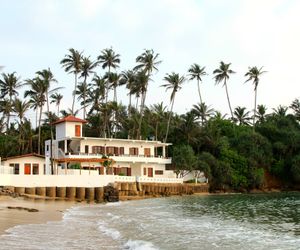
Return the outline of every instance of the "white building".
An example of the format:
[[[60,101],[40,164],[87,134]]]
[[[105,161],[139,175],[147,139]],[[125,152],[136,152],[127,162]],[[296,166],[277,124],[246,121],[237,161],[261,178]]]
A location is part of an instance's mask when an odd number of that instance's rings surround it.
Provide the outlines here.
[[[172,144],[158,141],[139,140],[123,139],[86,137],[82,136],[82,125],[87,121],[72,116],[68,116],[59,120],[54,123],[56,131],[56,137],[52,142],[52,153],[51,150],[51,140],[45,141],[45,174],[68,174],[72,168],[80,168],[80,174],[82,169],[88,170],[94,174],[104,175],[107,174],[113,175],[134,176],[152,178],[175,178],[176,176],[172,170],[166,170],[166,164],[171,164],[171,159],[167,155],[167,147]],[[111,166],[105,170],[103,166],[103,156],[107,156],[114,161]],[[51,157],[53,163],[51,168]]]

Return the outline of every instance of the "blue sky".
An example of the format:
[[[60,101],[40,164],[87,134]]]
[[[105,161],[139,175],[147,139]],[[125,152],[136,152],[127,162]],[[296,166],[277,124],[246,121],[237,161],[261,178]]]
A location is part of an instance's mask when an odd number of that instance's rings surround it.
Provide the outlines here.
[[[249,66],[263,66],[267,72],[261,79],[258,91],[258,103],[267,105],[269,111],[280,104],[289,105],[295,98],[299,98],[300,88],[298,76],[298,66],[300,55],[300,1],[292,0],[209,0],[205,1],[187,0],[155,0],[151,1],[135,0],[41,0],[0,0],[1,11],[0,64],[5,66],[2,71],[8,73],[15,71],[24,79],[32,78],[36,71],[50,67],[58,81],[58,86],[64,86],[63,108],[71,106],[71,92],[73,88],[73,76],[64,72],[59,63],[70,48],[74,48],[95,59],[102,49],[111,47],[122,56],[119,71],[132,68],[135,64],[135,58],[146,49],[152,49],[159,54],[162,61],[158,72],[153,76],[146,102],[151,104],[163,101],[165,105],[169,105],[169,95],[161,86],[165,74],[173,72],[185,74],[191,64],[196,63],[206,67],[208,74],[201,85],[204,102],[223,113],[229,113],[224,88],[214,85],[212,71],[219,66],[221,60],[232,63],[232,67],[237,73],[232,76],[228,84],[233,107],[244,106],[251,110],[253,106],[253,87],[250,83],[244,84],[244,75]],[[180,113],[186,112],[199,101],[195,82],[187,81],[176,97],[174,110]],[[118,91],[119,99],[126,105],[128,98],[124,88]],[[28,117],[34,120],[34,114],[29,112]],[[99,67],[97,73],[103,76],[103,72]]]

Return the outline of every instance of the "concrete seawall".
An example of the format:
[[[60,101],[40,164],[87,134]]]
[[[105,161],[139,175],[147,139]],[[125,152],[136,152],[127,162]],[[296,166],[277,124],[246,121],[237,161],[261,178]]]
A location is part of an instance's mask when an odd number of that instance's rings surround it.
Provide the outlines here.
[[[209,185],[205,183],[203,184],[184,184],[154,183],[128,182],[125,183],[119,182],[103,187],[10,187],[8,189],[18,195],[36,196],[39,197],[72,200],[86,200],[90,202],[116,201],[121,200],[154,197],[177,195],[189,195],[199,193],[209,193]]]

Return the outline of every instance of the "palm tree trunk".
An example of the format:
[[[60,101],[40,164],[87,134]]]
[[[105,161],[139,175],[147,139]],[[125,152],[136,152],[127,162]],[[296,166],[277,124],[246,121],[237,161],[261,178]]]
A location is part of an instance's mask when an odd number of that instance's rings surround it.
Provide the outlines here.
[[[198,92],[200,100],[200,104],[202,104],[202,99],[200,89],[200,85],[199,80],[197,80],[198,90]]]
[[[141,128],[143,117],[143,112],[145,103],[146,95],[146,91],[143,95],[142,93],[141,105],[140,112],[140,116],[138,129],[137,134],[137,139],[140,139],[141,133]]]
[[[231,116],[233,120],[233,114],[230,102],[228,91],[226,80],[225,78],[224,82],[226,93],[228,103],[231,115]]]
[[[75,100],[76,95],[77,81],[77,72],[75,72],[74,76],[75,74],[75,85],[73,95],[72,110],[72,114],[74,114],[74,110]]]
[[[255,90],[254,106],[254,110],[253,123],[253,131],[255,131],[255,124],[256,112],[257,98],[257,87]]]
[[[38,154],[42,153],[41,152],[40,148],[41,144],[41,124],[42,110],[43,106],[41,104],[40,108],[39,121],[38,127],[39,125],[38,134]]]
[[[59,113],[60,109],[58,108],[60,108],[58,103],[57,108],[57,115],[59,118]]]
[[[130,93],[129,95],[129,99],[128,112],[128,116],[130,119],[131,113],[131,97],[132,97]]]
[[[166,137],[165,135],[164,143],[166,143],[168,136],[170,123],[172,114],[173,107],[175,98],[175,96],[174,94],[174,98],[173,98],[171,107],[169,116],[167,126]]]

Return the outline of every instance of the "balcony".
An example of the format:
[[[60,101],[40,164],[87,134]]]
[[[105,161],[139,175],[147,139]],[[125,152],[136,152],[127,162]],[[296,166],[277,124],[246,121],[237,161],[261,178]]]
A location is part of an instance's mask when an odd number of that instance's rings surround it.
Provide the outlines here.
[[[109,155],[109,159],[110,158],[117,162],[121,162],[140,163],[147,163],[166,164],[170,164],[171,162],[171,158],[169,157],[157,156],[151,155],[147,156],[143,155],[135,155],[124,154],[120,155]],[[80,159],[84,158],[88,159],[93,158],[102,158],[103,156],[102,154],[82,153],[76,153],[72,152],[74,153],[69,153],[62,155],[61,153],[59,158],[71,158],[76,159],[76,158]]]

